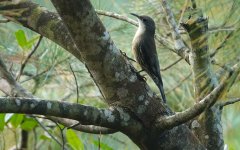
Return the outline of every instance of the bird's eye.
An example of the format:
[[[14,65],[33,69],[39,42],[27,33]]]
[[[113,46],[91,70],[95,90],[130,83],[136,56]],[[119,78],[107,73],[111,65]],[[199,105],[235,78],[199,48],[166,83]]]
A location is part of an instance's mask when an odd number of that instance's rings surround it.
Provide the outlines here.
[[[141,20],[144,22],[148,21],[144,18]]]

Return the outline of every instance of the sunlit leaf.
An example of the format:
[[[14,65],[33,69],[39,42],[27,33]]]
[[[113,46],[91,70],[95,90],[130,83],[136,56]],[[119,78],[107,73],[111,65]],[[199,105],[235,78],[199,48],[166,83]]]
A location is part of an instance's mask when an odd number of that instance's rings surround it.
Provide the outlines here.
[[[4,118],[5,120],[5,114],[0,114],[0,131],[3,131],[5,124]]]
[[[27,45],[28,41],[27,43],[27,39],[24,31],[23,30],[19,30],[15,32],[15,36],[19,46],[24,49]]]
[[[37,124],[37,121],[32,118],[25,118],[23,123],[21,124],[21,128],[24,130],[28,131],[33,129],[33,128],[37,126],[38,122]]]
[[[51,140],[49,141],[53,140],[49,137],[45,135],[41,135],[40,138],[42,140]]]
[[[67,129],[66,135],[67,141],[70,146],[73,150],[84,150],[84,145],[81,140],[73,130],[69,129],[68,131]]]
[[[10,121],[11,125],[15,128],[17,128],[22,122],[24,118],[24,114],[15,114],[11,117]]]
[[[112,148],[106,144],[101,142],[100,143],[100,149],[105,150],[113,150],[113,148]],[[97,145],[95,146],[99,147],[99,141],[93,141],[94,145]]]

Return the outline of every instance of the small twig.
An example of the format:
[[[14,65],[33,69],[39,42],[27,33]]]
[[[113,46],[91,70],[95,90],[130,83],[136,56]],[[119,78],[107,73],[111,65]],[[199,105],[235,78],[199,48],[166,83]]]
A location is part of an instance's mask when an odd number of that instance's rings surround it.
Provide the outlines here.
[[[75,74],[70,63],[69,64],[70,68],[72,73],[74,77],[76,87],[77,95],[77,104],[79,101],[79,92],[77,79]]]
[[[39,38],[38,42],[37,43],[33,49],[28,55],[25,60],[24,60],[22,64],[18,75],[17,76],[16,80],[18,81],[20,79],[20,75],[21,76],[24,69],[26,65],[31,57],[35,52],[39,46],[43,37],[42,34]]]
[[[224,109],[222,108],[228,105],[235,104],[235,103],[240,101],[240,98],[236,98],[229,100],[220,104],[220,109]]]
[[[162,69],[159,70],[161,71],[165,71],[173,66],[182,60],[183,58],[182,57],[180,58],[168,66]]]
[[[190,74],[185,77],[185,78],[178,82],[178,84],[176,86],[169,90],[165,93],[166,95],[173,91],[177,88],[181,86],[185,80],[186,81],[189,77],[190,78],[192,74],[191,72]]]
[[[61,146],[62,146],[61,142],[60,142],[51,134],[39,120],[34,117],[34,118],[38,123],[43,130],[48,133],[49,136]]]
[[[33,131],[34,140],[33,144],[34,146],[33,145],[34,149],[35,150],[37,150],[37,135],[36,128],[34,128]]]
[[[232,38],[232,34],[233,35],[235,30],[232,30],[232,31],[228,33],[228,34],[224,39],[217,47],[210,55],[210,57],[211,57],[215,56],[220,49],[223,48],[229,39],[231,36]]]
[[[135,26],[138,26],[138,22],[137,22],[134,20],[122,15],[120,15],[116,13],[106,11],[100,10],[94,10],[98,13],[97,14],[110,17],[120,20],[127,22]]]
[[[81,122],[78,122],[68,127],[67,128],[67,129],[71,129],[81,124],[79,123]]]
[[[225,26],[229,20],[229,18],[230,20],[233,15],[234,15],[234,11],[235,12],[237,7],[235,6],[238,6],[236,2],[236,0],[233,0],[233,2],[231,8],[228,10],[230,10],[228,14],[225,18],[223,24],[222,22],[222,26]]]
[[[83,125],[79,123],[79,121],[68,119],[59,118],[55,117],[51,116],[53,117],[44,118],[47,119],[57,121],[59,123],[67,127],[67,129],[71,129],[70,128],[75,130],[87,133],[96,134],[112,134],[118,132],[117,130],[112,129],[99,126],[89,125]]]
[[[178,23],[178,28],[180,28],[183,17],[186,10],[188,6],[189,0],[185,0],[185,3],[181,12],[181,13]]]
[[[65,127],[61,128],[59,124],[56,122],[52,120],[56,125],[59,129],[61,133],[62,143],[62,150],[65,150],[65,143],[63,131],[64,131]]]
[[[101,150],[101,132],[99,136],[98,134],[98,150]]]
[[[232,32],[230,31],[234,31],[237,29],[233,26],[235,25],[231,25],[229,26],[219,26],[215,27],[217,26],[211,27],[209,27],[209,33],[214,33],[223,31],[223,32],[227,31]]]
[[[176,50],[178,53],[179,54],[185,58],[186,57],[185,55],[187,48],[183,41],[183,40],[178,29],[177,23],[176,22],[172,11],[171,10],[167,0],[160,0],[162,1],[162,5],[164,12],[165,10],[167,20],[170,28],[171,30],[172,37],[174,41],[174,45]]]
[[[215,62],[217,61],[213,59],[211,62],[213,64],[220,67],[226,71],[228,72],[232,72],[233,70],[231,67],[226,64],[223,65],[217,62]]]
[[[120,49],[121,54],[129,60],[132,60],[130,61],[137,62],[135,60],[127,56],[127,54],[121,50]]]
[[[30,76],[29,78],[22,81],[19,83],[23,83],[33,79],[35,79],[40,76],[52,69],[52,66],[49,67],[41,72],[35,75]],[[64,59],[57,62],[55,66],[56,67],[64,62],[70,58],[71,57],[66,57],[68,58],[64,58]]]

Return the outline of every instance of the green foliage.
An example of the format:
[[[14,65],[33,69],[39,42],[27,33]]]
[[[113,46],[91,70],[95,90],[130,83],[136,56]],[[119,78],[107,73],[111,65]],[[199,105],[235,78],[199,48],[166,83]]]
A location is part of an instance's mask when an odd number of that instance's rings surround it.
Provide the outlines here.
[[[40,139],[43,140],[53,141],[52,140],[49,136],[44,135],[40,135]]]
[[[93,141],[94,145],[98,147],[100,147],[100,149],[105,150],[113,150],[113,148],[112,148],[106,144],[101,142],[99,144],[99,141]]]
[[[3,131],[5,124],[5,119],[4,121],[5,117],[5,114],[0,114],[0,132]]]
[[[27,50],[33,46],[33,45],[36,41],[37,40],[39,39],[39,36],[34,37],[29,40],[28,41],[25,33],[23,30],[19,30],[15,32],[16,39],[18,43],[18,44],[23,50]]]
[[[29,131],[34,129],[38,124],[36,120],[32,118],[29,118],[25,117],[22,124],[21,123],[21,128],[24,130]]]
[[[68,129],[66,133],[66,138],[69,146],[74,150],[84,150],[84,145],[81,140],[77,135],[72,129]]]
[[[13,114],[10,119],[9,121],[14,128],[16,128],[21,124],[23,120],[25,115],[23,114]]]

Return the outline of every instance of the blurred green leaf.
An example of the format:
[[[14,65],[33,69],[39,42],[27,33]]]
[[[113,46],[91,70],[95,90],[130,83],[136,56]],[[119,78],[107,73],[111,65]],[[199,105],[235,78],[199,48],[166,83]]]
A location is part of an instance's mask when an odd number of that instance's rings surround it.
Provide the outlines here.
[[[70,145],[73,150],[84,150],[84,145],[80,139],[74,131],[70,129],[68,129],[66,133],[66,137],[69,145]]]
[[[10,122],[14,128],[16,128],[21,124],[23,120],[25,115],[23,114],[15,114],[11,117]]]
[[[24,130],[29,131],[33,129],[33,128],[37,126],[38,122],[37,124],[37,121],[32,118],[25,118],[23,123],[21,124],[21,128]]]
[[[113,150],[113,148],[112,148],[106,144],[101,142],[100,143],[100,149],[103,150]],[[99,145],[99,141],[94,141],[95,142],[93,142],[95,146],[96,144],[97,148]]]
[[[45,135],[41,135],[40,138],[40,139],[44,140],[48,140],[50,141],[53,140],[49,137]]]
[[[15,32],[15,36],[17,40],[18,44],[23,50],[27,50],[33,46],[35,42],[39,39],[40,36],[39,35],[32,38],[33,39],[27,40],[27,38],[25,32],[23,30],[19,30]]]
[[[40,37],[39,35],[37,36],[36,36],[31,39],[27,42],[27,45],[30,47],[32,47],[35,43]]]
[[[5,120],[5,114],[0,114],[0,131],[3,131],[5,124],[4,118]]]
[[[15,32],[15,36],[18,43],[20,47],[24,49],[27,45],[27,39],[25,34],[23,30],[19,30]]]

